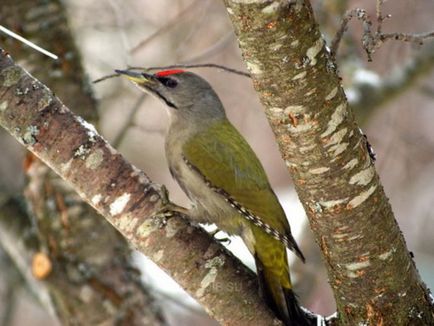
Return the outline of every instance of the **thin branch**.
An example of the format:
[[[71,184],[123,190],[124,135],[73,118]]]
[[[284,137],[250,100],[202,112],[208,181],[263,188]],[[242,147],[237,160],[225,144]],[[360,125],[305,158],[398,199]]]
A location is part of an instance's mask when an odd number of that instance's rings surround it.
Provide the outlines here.
[[[161,70],[179,68],[186,68],[184,69],[193,68],[211,68],[223,70],[223,71],[250,78],[250,74],[239,70],[227,67],[222,65],[210,63],[206,63],[202,64],[178,64],[163,66],[147,67],[149,68],[142,67],[138,67],[132,66],[128,67],[128,70],[139,70],[144,71]],[[94,83],[98,83],[105,80],[120,76],[119,74],[110,74],[97,79],[92,82]]]
[[[222,65],[210,63],[205,63],[203,64],[177,64],[165,66],[158,66],[146,68],[140,67],[129,67],[129,69],[136,70],[162,70],[166,69],[183,68],[215,68],[220,69],[224,71],[242,76],[250,78],[251,76],[250,74],[239,70],[227,67]]]
[[[106,80],[109,79],[116,77],[119,77],[120,75],[116,73],[117,74],[112,74],[101,77],[97,79],[92,82],[93,83],[95,84]]]
[[[347,11],[342,20],[341,25],[331,43],[331,54],[332,58],[335,58],[342,38],[348,27],[350,20],[355,17],[362,22],[363,29],[362,40],[362,46],[366,53],[369,61],[372,61],[372,55],[385,41],[392,40],[396,40],[415,43],[422,45],[425,40],[434,37],[434,31],[419,34],[409,33],[382,33],[383,22],[392,16],[390,15],[383,16],[382,9],[383,0],[377,0],[376,7],[376,12],[377,28],[375,32],[372,31],[372,21],[366,11],[366,10],[358,8]]]
[[[385,33],[380,35],[379,37],[381,41],[385,41],[390,39],[403,41],[408,42],[412,42],[417,43],[420,45],[422,45],[425,39],[434,38],[434,31],[430,32],[422,33],[418,34],[398,33]]]
[[[342,20],[341,26],[340,27],[332,41],[331,46],[330,48],[332,57],[336,57],[336,54],[343,36],[345,32],[346,32],[348,28],[348,24],[353,17],[358,17],[356,18],[363,19],[366,15],[366,14],[365,10],[361,9],[354,9],[346,12]]]
[[[377,27],[377,33],[380,34],[381,34],[382,30],[382,24],[384,19],[382,15],[382,7],[384,0],[377,0],[376,3],[376,9]]]
[[[58,56],[45,49],[41,47],[21,36],[15,33],[1,25],[0,26],[0,31],[11,37],[12,37],[25,44],[29,46],[43,54],[55,60],[59,58]]]

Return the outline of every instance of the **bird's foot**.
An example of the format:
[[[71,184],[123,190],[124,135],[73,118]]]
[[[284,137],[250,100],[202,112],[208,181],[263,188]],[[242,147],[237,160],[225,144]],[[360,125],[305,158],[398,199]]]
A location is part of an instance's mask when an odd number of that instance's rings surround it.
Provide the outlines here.
[[[168,192],[164,184],[161,188],[161,207],[153,216],[155,219],[159,219],[163,225],[166,224],[167,220],[175,216],[180,216],[184,218],[189,215],[188,214],[188,209],[178,205],[174,203],[169,200]]]

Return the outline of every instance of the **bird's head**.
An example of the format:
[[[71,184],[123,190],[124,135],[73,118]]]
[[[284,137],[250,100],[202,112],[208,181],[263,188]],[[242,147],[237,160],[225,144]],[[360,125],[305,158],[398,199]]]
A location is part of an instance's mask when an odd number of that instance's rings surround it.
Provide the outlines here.
[[[182,70],[167,70],[158,72],[154,74],[140,73],[127,70],[116,70],[117,73],[125,77],[138,86],[141,90],[151,94],[161,100],[169,109],[170,115],[180,116],[189,120],[205,120],[225,117],[225,113],[219,98],[208,82],[201,77],[193,73]]]

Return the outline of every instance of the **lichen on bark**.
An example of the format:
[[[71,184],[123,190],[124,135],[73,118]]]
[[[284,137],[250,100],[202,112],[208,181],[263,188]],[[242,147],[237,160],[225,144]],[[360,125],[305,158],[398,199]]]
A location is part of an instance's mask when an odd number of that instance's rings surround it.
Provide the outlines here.
[[[339,312],[339,323],[345,325],[364,324],[413,324],[434,322],[432,306],[426,287],[421,280],[406,246],[367,149],[366,139],[358,127],[341,86],[335,63],[331,59],[315,20],[309,0],[280,1],[246,1],[224,0],[235,30],[246,66],[251,72],[254,86],[257,91],[300,199],[308,216],[312,230],[322,251]]]
[[[191,226],[183,219],[178,216],[172,217],[168,220],[155,216],[161,210],[165,196],[161,186],[152,182],[144,173],[129,163],[96,133],[92,127],[82,119],[76,116],[50,93],[44,93],[46,88],[31,76],[23,71],[21,78],[9,87],[2,87],[2,81],[7,78],[8,67],[15,66],[11,59],[4,51],[0,49],[0,103],[6,100],[9,104],[6,109],[0,112],[0,125],[4,128],[72,186],[76,192],[110,222],[124,236],[128,243],[153,260],[204,306],[206,311],[219,322],[226,325],[235,325],[255,323],[261,325],[280,324],[258,295],[256,278],[254,274],[223,247],[219,245],[204,231]],[[26,143],[21,140],[29,127],[37,128],[38,132],[33,143]],[[92,165],[87,164],[87,160],[94,155],[100,155],[104,158],[99,164],[97,169],[92,169]],[[36,104],[47,94],[50,94],[50,104],[41,111]],[[17,95],[16,89],[23,89],[33,84],[38,85],[23,97]]]

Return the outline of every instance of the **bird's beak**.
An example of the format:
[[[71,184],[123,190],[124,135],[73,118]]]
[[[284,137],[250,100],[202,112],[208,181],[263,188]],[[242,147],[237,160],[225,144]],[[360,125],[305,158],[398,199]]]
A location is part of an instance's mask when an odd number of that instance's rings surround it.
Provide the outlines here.
[[[155,80],[155,78],[152,74],[134,72],[129,70],[115,70],[116,73],[125,77],[134,83],[143,84],[151,82]]]
[[[125,77],[131,81],[141,89],[141,90],[151,94],[164,101],[165,104],[173,108],[177,107],[166,98],[164,96],[159,88],[161,88],[160,81],[159,83],[158,78],[151,74],[144,73],[140,73],[128,70],[115,70],[116,73]]]

